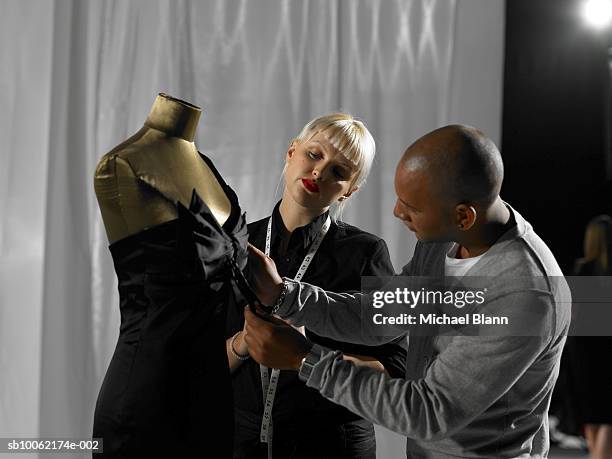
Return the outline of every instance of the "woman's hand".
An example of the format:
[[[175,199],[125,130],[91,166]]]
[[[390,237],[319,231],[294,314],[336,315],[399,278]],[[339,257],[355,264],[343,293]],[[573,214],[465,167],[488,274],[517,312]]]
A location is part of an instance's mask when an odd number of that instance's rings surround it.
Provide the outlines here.
[[[245,340],[246,328],[246,320],[240,333],[239,333],[234,342],[234,349],[239,355],[244,356],[249,355],[249,349],[247,344]]]
[[[358,366],[362,366],[375,369],[380,372],[387,373],[382,363],[378,360],[372,357],[353,354],[343,354],[343,360],[354,362],[353,363]]]
[[[246,320],[242,330],[237,333],[237,334],[226,339],[226,347],[227,355],[230,371],[232,373],[247,359],[250,354],[248,346],[245,339],[246,333]],[[238,359],[234,354],[234,352],[242,357]]]
[[[281,294],[282,288],[282,278],[279,274],[273,260],[251,244],[248,245],[249,255],[249,266],[251,274],[251,280],[257,296],[265,305],[273,305]]]

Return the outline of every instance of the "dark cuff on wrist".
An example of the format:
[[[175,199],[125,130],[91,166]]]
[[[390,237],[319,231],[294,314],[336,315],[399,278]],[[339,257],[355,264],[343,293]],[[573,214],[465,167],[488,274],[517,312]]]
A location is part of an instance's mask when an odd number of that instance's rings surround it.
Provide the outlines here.
[[[303,359],[298,372],[299,379],[305,382],[308,380],[316,363],[318,363],[324,352],[325,348],[317,344],[313,344],[310,350],[304,359]]]

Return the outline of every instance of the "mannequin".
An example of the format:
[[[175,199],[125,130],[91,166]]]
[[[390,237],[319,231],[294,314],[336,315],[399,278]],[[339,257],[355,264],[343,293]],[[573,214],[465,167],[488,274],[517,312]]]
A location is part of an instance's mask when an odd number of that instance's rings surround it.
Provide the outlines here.
[[[159,94],[143,126],[138,132],[105,155],[98,164],[94,180],[94,185],[107,234],[110,243],[177,217],[176,202],[188,207],[194,189],[209,207],[220,225],[226,222],[231,210],[229,200],[209,166],[201,159],[193,142],[201,112],[200,108],[164,94]]]
[[[210,160],[199,153],[193,142],[201,110],[196,106],[160,93],[143,127],[134,135],[102,157],[95,172],[94,185],[108,238],[119,285],[121,324],[118,342],[99,393],[94,418],[93,436],[104,440],[104,458],[158,457],[197,457],[213,449],[215,457],[231,457],[233,429],[231,383],[225,347],[224,327],[228,308],[239,307],[232,280],[246,265],[246,225],[235,194],[223,180]]]

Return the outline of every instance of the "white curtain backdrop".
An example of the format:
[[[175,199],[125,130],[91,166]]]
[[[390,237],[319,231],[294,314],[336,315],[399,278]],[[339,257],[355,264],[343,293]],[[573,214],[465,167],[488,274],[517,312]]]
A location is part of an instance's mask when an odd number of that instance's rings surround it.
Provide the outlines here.
[[[444,124],[458,122],[476,125],[497,141],[500,137],[504,19],[504,0],[256,0],[3,0],[0,15],[0,280],[0,436],[90,437],[95,399],[118,335],[119,317],[115,276],[91,181],[98,158],[140,128],[158,91],[187,100],[205,109],[195,142],[199,149],[211,158],[237,194],[251,221],[271,212],[287,145],[310,118],[330,111],[345,110],[364,120],[377,140],[378,156],[368,182],[351,201],[343,219],[386,238],[397,270],[409,260],[415,241],[392,216],[394,201],[393,176],[395,165],[404,149],[422,134]],[[401,456],[404,444],[385,430],[378,433],[380,458]]]

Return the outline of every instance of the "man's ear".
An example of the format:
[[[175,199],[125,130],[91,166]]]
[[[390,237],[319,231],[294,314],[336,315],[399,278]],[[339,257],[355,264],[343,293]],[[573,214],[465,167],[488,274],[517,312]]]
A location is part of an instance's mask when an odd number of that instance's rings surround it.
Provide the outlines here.
[[[477,219],[478,215],[475,207],[468,204],[463,203],[456,206],[456,219],[457,225],[460,230],[468,230],[473,227]]]
[[[297,146],[298,142],[297,140],[293,140],[289,146],[289,147],[286,154],[286,160],[287,160],[291,159],[294,153]]]

